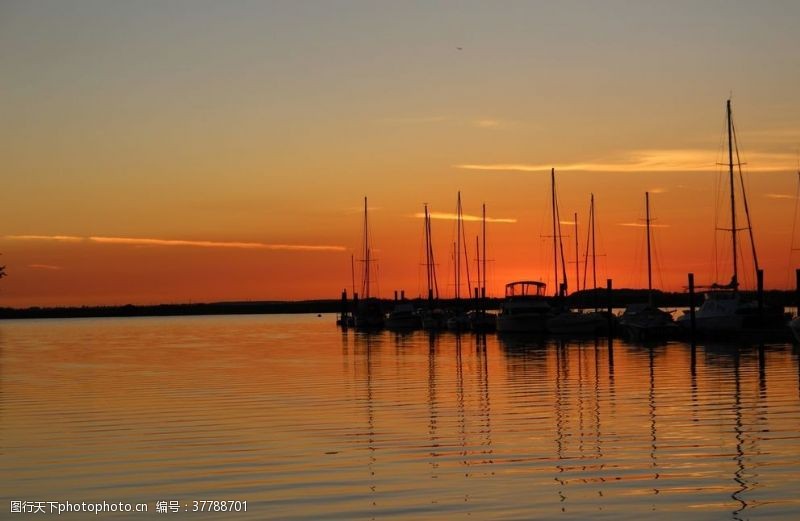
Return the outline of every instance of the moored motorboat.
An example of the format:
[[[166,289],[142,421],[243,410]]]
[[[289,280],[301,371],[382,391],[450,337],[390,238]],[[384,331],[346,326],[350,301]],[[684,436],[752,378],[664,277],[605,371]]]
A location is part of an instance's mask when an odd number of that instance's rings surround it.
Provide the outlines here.
[[[630,337],[638,340],[657,339],[668,338],[675,334],[678,328],[671,313],[667,312],[649,304],[635,304],[627,306],[625,311],[620,318],[619,323],[626,330]]]
[[[401,301],[396,303],[393,309],[387,316],[385,320],[385,324],[386,328],[394,330],[411,330],[421,328],[421,318],[419,314],[412,303],[408,301]]]
[[[517,332],[538,333],[545,333],[547,325],[547,320],[551,315],[552,309],[545,296],[546,283],[538,281],[517,281],[506,284],[505,289],[505,297],[496,320],[496,328],[499,333]]]

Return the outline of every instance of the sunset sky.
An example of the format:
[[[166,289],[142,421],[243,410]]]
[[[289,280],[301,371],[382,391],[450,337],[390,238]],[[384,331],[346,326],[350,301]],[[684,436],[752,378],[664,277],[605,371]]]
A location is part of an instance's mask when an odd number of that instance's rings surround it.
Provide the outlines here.
[[[5,1],[0,2],[0,155],[2,162],[0,261],[9,275],[0,282],[0,306],[65,305],[334,298],[351,285],[351,255],[360,258],[363,197],[367,195],[381,297],[401,288],[414,297],[425,292],[422,203],[436,213],[432,226],[441,294],[452,295],[455,197],[460,189],[466,215],[479,216],[484,202],[488,213],[489,294],[501,296],[503,284],[518,279],[552,280],[549,169],[556,169],[567,262],[574,262],[573,213],[577,211],[582,258],[590,193],[597,199],[598,278],[613,278],[615,287],[645,287],[644,192],[650,190],[657,254],[656,287],[680,291],[690,270],[701,285],[730,279],[728,238],[714,229],[728,225],[718,163],[725,161],[725,101],[731,96],[758,252],[768,288],[793,287],[793,269],[800,266],[800,225],[792,241],[800,141],[800,3],[793,1],[745,2],[625,2],[169,1]],[[466,222],[471,264],[480,222]],[[754,285],[749,259],[742,281]],[[743,231],[742,251],[750,251]]]

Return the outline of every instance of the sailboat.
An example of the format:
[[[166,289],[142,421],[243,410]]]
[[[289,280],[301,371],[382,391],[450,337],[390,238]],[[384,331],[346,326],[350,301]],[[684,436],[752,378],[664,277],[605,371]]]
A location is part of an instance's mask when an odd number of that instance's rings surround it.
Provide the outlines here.
[[[486,309],[486,280],[487,276],[486,269],[486,205],[482,204],[482,243],[483,247],[482,258],[478,245],[478,239],[476,236],[477,287],[475,288],[476,308],[473,312],[469,313],[471,328],[472,330],[481,332],[492,331],[496,329],[496,315],[493,313],[488,313]]]
[[[363,243],[363,263],[362,288],[361,299],[356,300],[354,319],[354,324],[357,329],[378,329],[383,327],[385,319],[380,300],[371,295],[371,263],[375,261],[371,257],[370,232],[369,234],[367,197],[365,195],[364,200]]]
[[[439,296],[435,265],[434,255],[432,243],[431,220],[427,204],[424,204],[424,232],[425,242],[427,294],[427,301],[426,308],[421,311],[421,318],[422,328],[426,330],[439,330],[446,328],[446,316],[444,312],[438,305]]]
[[[461,275],[461,254],[463,250],[467,279],[468,294],[471,286],[471,282],[469,274],[469,265],[463,219],[463,213],[460,190],[457,196],[457,217],[456,240],[454,247],[455,281],[455,307],[451,309],[446,323],[448,329],[456,331],[468,330],[470,327],[470,318],[461,300],[461,288],[462,284]]]
[[[548,332],[556,334],[594,334],[606,327],[607,321],[600,313],[583,313],[571,310],[565,307],[556,307],[553,314],[546,320],[546,327]],[[558,261],[560,252],[562,280],[556,293],[558,304],[562,304],[568,289],[566,269],[560,222],[560,217],[556,195],[555,172],[551,168],[551,190],[552,204],[553,238],[554,271],[556,283],[558,283]],[[575,217],[576,227],[576,286],[578,283],[577,274],[579,273],[577,231],[577,213]]]
[[[670,313],[664,311],[653,305],[651,246],[651,233],[650,228],[651,222],[650,213],[649,192],[645,192],[646,212],[646,223],[648,290],[648,299],[647,303],[632,304],[627,307],[620,319],[620,324],[632,338],[641,340],[666,337],[671,334],[677,327]]]
[[[741,169],[741,164],[738,160],[738,148],[736,144],[730,98],[726,104],[728,151],[728,173],[729,180],[731,225],[730,229],[732,249],[732,275],[730,281],[726,284],[713,283],[704,294],[704,301],[695,313],[697,330],[702,333],[712,334],[719,333],[734,333],[746,327],[762,323],[757,319],[764,318],[762,307],[762,314],[759,318],[759,307],[757,302],[743,299],[739,291],[739,271],[736,211],[734,166],[739,166],[739,176],[742,188],[742,195],[749,233],[755,270],[758,274],[758,263],[749,214]],[[677,323],[680,327],[691,328],[691,320],[688,312],[678,317]],[[734,162],[734,148],[738,161]]]

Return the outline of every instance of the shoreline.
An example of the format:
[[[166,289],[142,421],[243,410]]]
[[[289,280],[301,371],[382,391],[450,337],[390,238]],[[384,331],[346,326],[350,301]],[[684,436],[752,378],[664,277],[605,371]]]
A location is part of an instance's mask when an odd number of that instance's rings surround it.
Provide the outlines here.
[[[222,302],[144,305],[45,307],[12,308],[0,307],[0,319],[83,318],[106,317],[187,316],[208,315],[263,314],[340,313],[343,309],[343,302],[339,299],[315,299],[317,300]],[[607,289],[580,291],[566,297],[566,306],[577,309],[605,309],[609,306]],[[647,301],[647,290],[616,289],[611,292],[611,308],[623,308],[629,304]],[[689,307],[689,293],[667,293],[656,291],[653,295],[654,304],[659,307]],[[764,300],[767,305],[790,307],[797,306],[797,295],[795,291],[783,290],[764,291]],[[473,300],[440,299],[437,304],[441,307],[474,307]],[[486,309],[499,309],[502,298],[486,298]],[[391,299],[381,299],[385,311],[390,311],[395,301]],[[424,298],[407,299],[419,307],[425,307],[427,303]],[[756,292],[742,292],[746,296],[756,299]],[[353,301],[347,300],[347,311],[351,310]],[[701,303],[702,297],[698,294],[696,305]]]

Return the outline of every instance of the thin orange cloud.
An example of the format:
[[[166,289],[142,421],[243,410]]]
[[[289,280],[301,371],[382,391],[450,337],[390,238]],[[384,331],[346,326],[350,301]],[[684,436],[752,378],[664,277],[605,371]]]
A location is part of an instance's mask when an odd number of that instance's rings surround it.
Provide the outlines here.
[[[454,213],[436,212],[429,212],[429,216],[431,219],[444,220],[457,220],[458,216]],[[498,218],[486,217],[486,222],[493,223],[516,223],[518,219],[512,218]],[[482,221],[482,217],[480,216],[462,214],[462,220],[467,221]],[[415,213],[412,217],[419,218],[424,218],[425,214],[423,213]]]
[[[479,128],[490,129],[496,129],[502,126],[502,122],[498,120],[492,119],[482,119],[474,122],[473,125]]]
[[[3,237],[4,239],[17,240],[45,240],[49,241],[70,242],[78,242],[84,240],[84,238],[75,236],[68,236],[56,235],[52,236],[36,235],[8,235]]]
[[[646,223],[627,222],[625,223],[617,223],[618,226],[633,227],[647,227]],[[666,228],[671,226],[667,224],[659,224],[651,223],[650,226],[652,228]]]
[[[176,246],[210,248],[258,249],[263,250],[298,251],[345,251],[346,247],[333,245],[276,244],[252,242],[235,242],[188,240],[175,240],[151,238],[137,238],[92,236],[86,237],[64,236],[22,235],[7,235],[3,239],[14,240],[46,240],[62,242],[78,242],[83,241],[104,244],[119,244],[141,246]]]
[[[30,264],[26,267],[33,269],[35,269],[50,270],[55,271],[63,269],[61,266],[45,264]]]
[[[721,168],[717,163],[718,152],[714,150],[690,149],[652,149],[631,151],[618,158],[592,162],[581,162],[562,164],[495,163],[491,164],[458,164],[453,167],[466,170],[481,171],[548,172],[553,166],[559,171],[612,172],[716,172]],[[746,169],[750,171],[767,172],[786,171],[793,160],[792,154],[785,153],[751,152],[744,159],[747,163]]]

